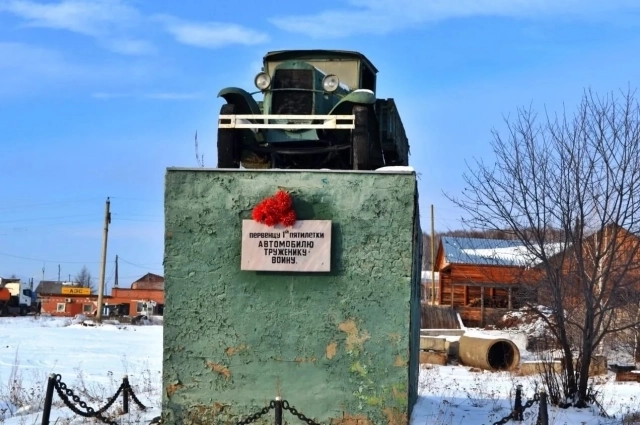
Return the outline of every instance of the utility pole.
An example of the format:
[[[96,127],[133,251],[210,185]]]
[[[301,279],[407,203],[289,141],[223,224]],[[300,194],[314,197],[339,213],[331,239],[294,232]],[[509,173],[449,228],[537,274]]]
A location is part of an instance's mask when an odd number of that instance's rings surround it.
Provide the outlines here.
[[[434,249],[435,251],[435,243],[434,220],[434,207],[432,203],[431,205],[431,248],[431,305],[435,305],[435,274],[434,270],[435,268],[435,254]]]
[[[60,263],[58,266],[58,283],[60,283],[60,271],[61,273]]]
[[[108,197],[106,201],[105,212],[105,217],[103,238],[102,253],[102,260],[100,276],[98,296],[98,302],[96,316],[96,321],[101,322],[102,318],[103,302],[103,298],[105,279],[106,258],[107,252],[107,245],[108,231],[109,225],[111,221],[110,210],[110,201]]]
[[[116,255],[115,260],[115,274],[114,287],[118,287],[118,255]]]

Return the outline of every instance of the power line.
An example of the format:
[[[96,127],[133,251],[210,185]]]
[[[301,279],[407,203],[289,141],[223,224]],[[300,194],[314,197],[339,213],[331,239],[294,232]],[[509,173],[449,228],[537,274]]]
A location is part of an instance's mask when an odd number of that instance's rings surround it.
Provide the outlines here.
[[[81,261],[70,261],[48,260],[29,257],[19,256],[0,252],[0,255],[8,257],[34,261],[48,263],[71,264],[100,264],[100,262],[93,261],[89,262]]]
[[[49,217],[29,218],[23,219],[5,220],[1,220],[0,223],[10,223],[17,222],[32,221],[45,220],[60,219],[64,219],[80,217],[85,217],[94,216],[94,214],[81,214],[79,215],[71,215],[65,216]]]
[[[111,199],[126,200],[132,201],[147,202],[157,202],[164,203],[164,200],[152,199],[154,200],[146,199],[135,198],[121,197],[113,197],[112,195]]]
[[[145,269],[157,269],[162,268],[162,266],[158,267],[157,264],[153,266],[154,267],[149,267],[149,265],[142,265],[133,263],[128,261],[124,259],[120,256],[118,256],[118,258],[119,260],[131,265],[137,267]]]
[[[106,282],[105,284],[109,283],[114,276],[115,272],[115,262],[114,260],[114,265],[111,270],[111,272],[109,276],[106,280]]]
[[[146,214],[126,213],[112,213],[112,215],[118,216],[123,215],[123,216],[142,217],[159,218],[163,218],[165,216],[153,215]]]
[[[35,228],[47,227],[65,225],[69,224],[88,223],[93,223],[97,220],[80,220],[78,221],[65,222],[51,223],[34,225],[24,226],[15,226],[11,228],[6,227],[4,228],[0,228],[0,230],[5,231],[26,231],[30,229]]]
[[[82,199],[70,200],[54,201],[50,202],[33,204],[23,205],[5,205],[11,203],[7,201],[3,201],[4,206],[0,206],[0,211],[16,209],[30,208],[33,207],[46,206],[58,204],[65,204],[83,202],[88,202],[102,198],[91,198],[89,199]]]
[[[126,276],[119,276],[119,279],[126,279],[139,278],[142,276],[138,275],[128,275]],[[122,286],[119,287],[122,289],[127,289]]]
[[[15,226],[10,228],[8,227],[0,228],[0,231],[5,232],[0,234],[6,236],[10,234],[10,232],[23,232],[33,228],[37,228],[57,226],[72,224],[87,223],[95,223],[98,219],[97,217],[96,219],[86,220],[69,221],[52,223],[40,224],[24,226]],[[151,223],[164,223],[164,221],[156,220],[133,219],[117,217],[117,221],[131,221]],[[157,216],[148,216],[155,218],[161,218],[163,217]]]
[[[156,223],[164,223],[163,221],[151,220],[136,219],[118,218],[117,221],[134,221],[139,222]]]

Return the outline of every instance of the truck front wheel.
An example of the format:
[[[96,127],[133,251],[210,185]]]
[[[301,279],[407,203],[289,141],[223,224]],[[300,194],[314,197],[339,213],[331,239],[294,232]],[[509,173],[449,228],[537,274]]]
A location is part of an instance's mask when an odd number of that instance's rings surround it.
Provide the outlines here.
[[[239,168],[240,164],[241,148],[239,141],[238,133],[236,129],[222,128],[218,128],[217,141],[218,168]],[[230,104],[226,104],[221,107],[220,115],[235,115],[235,105]]]
[[[353,107],[353,113],[355,117],[354,123],[355,127],[352,132],[352,162],[354,170],[371,170],[370,150],[369,117],[368,109],[364,106],[357,105]]]

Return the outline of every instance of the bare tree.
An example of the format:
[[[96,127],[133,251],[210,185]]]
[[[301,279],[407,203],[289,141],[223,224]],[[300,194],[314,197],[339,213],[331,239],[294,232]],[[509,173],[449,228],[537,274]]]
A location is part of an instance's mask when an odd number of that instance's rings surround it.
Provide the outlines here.
[[[640,230],[640,108],[634,90],[600,96],[587,89],[574,115],[546,113],[541,120],[531,108],[519,109],[515,119],[505,118],[507,129],[506,136],[494,129],[492,147],[497,160],[491,165],[477,159],[464,176],[467,186],[460,197],[448,197],[468,214],[467,226],[474,229],[505,231],[523,243],[530,266],[522,281],[538,293],[537,303],[530,306],[546,323],[561,348],[565,365],[561,385],[563,394],[557,394],[555,402],[583,406],[589,402],[588,382],[591,359],[605,336],[638,326],[639,243],[638,235]],[[553,313],[545,315],[538,303],[546,304]]]
[[[90,272],[86,266],[83,266],[82,268],[75,277],[75,281],[82,287],[90,288],[93,295],[96,291],[95,285],[93,283],[93,279]]]

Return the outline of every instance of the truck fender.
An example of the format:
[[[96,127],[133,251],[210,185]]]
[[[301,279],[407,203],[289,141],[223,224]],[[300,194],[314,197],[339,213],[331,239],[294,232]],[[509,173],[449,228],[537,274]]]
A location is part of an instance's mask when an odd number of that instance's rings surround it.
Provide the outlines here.
[[[233,87],[230,87],[223,89],[218,93],[218,97],[224,98],[227,102],[229,104],[235,105],[237,114],[248,114],[257,115],[261,114],[259,106],[253,97],[244,89]]]
[[[331,115],[336,115],[351,114],[354,105],[374,105],[376,101],[376,96],[372,91],[364,89],[359,89],[350,93],[340,100],[329,113]]]

